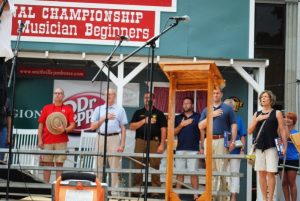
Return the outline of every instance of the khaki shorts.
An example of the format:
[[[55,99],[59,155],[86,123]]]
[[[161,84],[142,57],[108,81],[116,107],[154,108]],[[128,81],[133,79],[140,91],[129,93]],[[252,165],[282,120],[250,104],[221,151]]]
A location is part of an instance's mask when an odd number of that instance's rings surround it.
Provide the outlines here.
[[[255,168],[254,166],[255,171],[264,171],[276,173],[278,170],[278,161],[279,159],[278,154],[276,148],[270,148],[266,150],[265,149],[263,153],[262,150],[258,149],[256,149],[256,151]]]
[[[194,159],[180,158],[176,158],[175,161],[175,166],[177,171],[197,171],[199,168],[199,159],[193,158]],[[189,156],[198,155],[198,151],[176,151],[176,155],[180,155],[180,156],[184,155],[185,156]]]
[[[42,155],[41,157],[41,161],[44,162],[52,162],[63,163],[67,158],[67,156],[65,155]],[[44,150],[66,150],[67,148],[67,143],[65,142],[63,143],[46,144],[44,144]]]

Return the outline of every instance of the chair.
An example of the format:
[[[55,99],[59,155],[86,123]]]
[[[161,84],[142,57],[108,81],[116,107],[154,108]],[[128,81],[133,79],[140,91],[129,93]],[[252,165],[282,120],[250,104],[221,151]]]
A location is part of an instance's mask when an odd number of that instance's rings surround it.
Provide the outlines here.
[[[38,141],[38,129],[13,129],[13,136],[14,144],[13,149],[22,150],[38,150],[38,145],[37,147]],[[23,154],[15,153],[13,156],[12,160],[12,164],[14,165],[29,166],[38,166],[39,161],[39,157],[38,155],[30,154]],[[35,172],[31,171],[29,171],[33,174]]]
[[[79,151],[91,152],[96,151],[96,138],[98,134],[95,132],[85,132],[84,129],[81,133],[80,141],[79,146]],[[96,157],[94,156],[88,156],[80,155],[77,161],[77,167],[80,168],[89,168],[91,169],[96,168]]]

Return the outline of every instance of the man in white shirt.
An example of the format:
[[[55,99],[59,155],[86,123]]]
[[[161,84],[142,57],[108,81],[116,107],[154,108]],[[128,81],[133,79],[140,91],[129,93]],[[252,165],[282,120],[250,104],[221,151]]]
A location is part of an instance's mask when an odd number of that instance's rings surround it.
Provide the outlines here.
[[[120,106],[115,103],[116,93],[114,89],[109,89],[108,98],[108,102],[95,109],[92,115],[91,122],[91,131],[96,129],[99,133],[97,140],[100,142],[97,144],[99,152],[103,152],[104,144],[104,136],[107,135],[107,153],[118,152],[123,152],[125,147],[126,131],[125,125],[128,123],[127,117],[124,108]],[[121,167],[120,157],[108,157],[108,161],[110,168],[115,169],[120,169]],[[111,187],[119,187],[119,178],[118,173],[111,173],[112,178]],[[107,133],[105,133],[105,126],[106,108],[108,104],[108,118]],[[101,168],[103,167],[103,158],[99,156],[98,163],[98,167]],[[99,175],[100,180],[102,180],[102,174]]]

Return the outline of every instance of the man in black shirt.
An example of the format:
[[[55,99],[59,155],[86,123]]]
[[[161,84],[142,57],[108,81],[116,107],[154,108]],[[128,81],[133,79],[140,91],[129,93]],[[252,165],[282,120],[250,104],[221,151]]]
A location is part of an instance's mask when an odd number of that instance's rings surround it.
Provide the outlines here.
[[[136,137],[135,148],[134,153],[145,153],[146,151],[147,137],[146,133],[147,129],[150,94],[151,93],[144,93],[144,108],[137,110],[134,114],[130,124],[130,130],[136,130]],[[164,147],[166,136],[167,126],[167,122],[166,118],[162,112],[153,106],[152,109],[151,127],[150,142],[150,153],[158,153],[162,154],[164,152],[165,146]],[[160,187],[160,176],[157,174],[151,174],[151,180],[152,186],[156,187]],[[160,162],[161,158],[150,158],[149,162],[151,167],[155,169],[159,169]],[[143,181],[142,174],[134,174],[134,186],[141,186]],[[135,163],[135,169],[140,169],[144,167],[139,164]],[[140,162],[144,162],[142,158],[137,158]],[[158,197],[158,194],[152,194],[152,197]],[[153,98],[153,104],[154,102],[154,95]]]

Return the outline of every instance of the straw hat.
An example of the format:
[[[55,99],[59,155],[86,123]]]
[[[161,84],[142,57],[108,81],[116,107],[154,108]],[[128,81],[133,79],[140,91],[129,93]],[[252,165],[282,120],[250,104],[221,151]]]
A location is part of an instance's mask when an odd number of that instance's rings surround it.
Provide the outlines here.
[[[59,112],[53,112],[47,117],[46,122],[47,130],[48,128],[49,132],[55,135],[63,134],[62,133],[57,131],[55,128],[59,126],[63,125],[64,128],[68,127],[67,126],[67,122],[66,118],[63,113]]]

